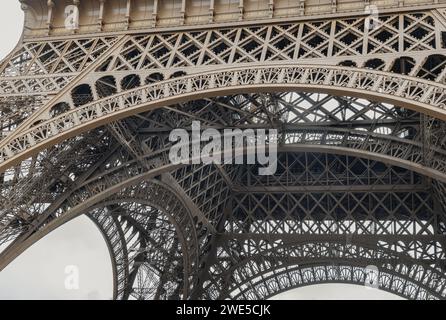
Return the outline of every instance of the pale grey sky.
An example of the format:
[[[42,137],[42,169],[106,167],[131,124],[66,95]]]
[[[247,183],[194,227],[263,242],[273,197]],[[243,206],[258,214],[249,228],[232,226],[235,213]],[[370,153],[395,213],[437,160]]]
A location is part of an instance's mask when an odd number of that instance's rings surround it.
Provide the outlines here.
[[[110,299],[112,295],[112,275],[110,259],[105,242],[94,224],[87,217],[80,217],[63,226],[40,241],[29,249],[0,273],[0,299]],[[313,286],[292,290],[275,297],[282,299],[398,299],[399,297],[382,291],[359,286],[331,284]],[[1,32],[0,53],[1,58],[5,57],[15,46],[20,38],[23,21],[23,16],[18,0],[0,0],[0,28]],[[65,285],[66,279],[65,268],[71,265],[77,266],[79,271],[79,290],[66,290]]]

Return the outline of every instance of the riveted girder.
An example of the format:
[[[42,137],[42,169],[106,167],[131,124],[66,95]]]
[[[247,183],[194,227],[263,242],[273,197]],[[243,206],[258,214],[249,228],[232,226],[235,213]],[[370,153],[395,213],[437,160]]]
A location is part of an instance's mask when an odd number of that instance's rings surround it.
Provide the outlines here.
[[[173,1],[173,12],[161,1],[137,1],[75,2],[81,14],[79,28],[67,34],[60,16],[61,1],[22,0],[27,27],[20,44],[0,65],[0,243],[9,245],[0,255],[0,271],[40,238],[79,215],[87,214],[105,237],[113,263],[114,298],[119,299],[265,299],[286,290],[306,285],[335,282],[365,284],[371,266],[379,271],[378,284],[382,289],[410,299],[444,299],[446,295],[446,139],[446,85],[445,11],[443,2],[404,1],[396,8],[391,0],[378,5],[379,13],[376,17],[365,11],[364,1],[338,2],[315,6],[312,0],[287,8],[281,0],[240,1],[235,7],[227,1]],[[258,165],[226,163],[171,163],[169,154],[173,144],[168,137],[174,128],[192,132],[194,121],[200,121],[201,129],[278,130],[268,142],[277,141],[277,169],[272,175],[258,175]],[[253,148],[232,146],[236,152],[254,153]],[[89,22],[83,15],[94,11]]]

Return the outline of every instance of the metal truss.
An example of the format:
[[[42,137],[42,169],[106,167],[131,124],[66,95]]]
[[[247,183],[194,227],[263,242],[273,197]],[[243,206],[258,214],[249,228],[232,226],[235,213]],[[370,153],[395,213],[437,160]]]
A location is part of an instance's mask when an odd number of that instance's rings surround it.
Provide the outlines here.
[[[199,248],[197,241],[202,235],[196,235],[201,230],[194,222],[189,211],[178,197],[169,188],[158,181],[150,181],[127,189],[96,205],[97,209],[91,208],[88,215],[99,227],[105,235],[112,256],[115,288],[114,294],[117,299],[128,299],[132,297],[136,299],[175,299],[186,298],[193,284],[194,275],[196,271]]]
[[[221,264],[213,266],[212,270],[218,280],[208,282],[205,295],[209,298],[226,297],[239,298],[246,298],[250,296],[257,299],[266,298],[276,294],[285,288],[284,283],[289,287],[307,285],[315,283],[333,282],[358,283],[364,284],[366,280],[367,267],[379,265],[381,271],[377,280],[381,288],[408,298],[416,298],[420,299],[439,298],[445,286],[445,280],[442,273],[423,264],[429,260],[419,258],[410,262],[396,252],[381,247],[372,247],[359,237],[347,239],[313,238],[304,239],[299,243],[271,242],[247,240],[244,245],[238,241],[233,241],[223,250],[219,254]],[[356,263],[348,262],[349,267],[344,264],[349,260],[355,260]]]
[[[57,0],[41,6],[49,19],[41,25],[27,17],[28,27],[20,44],[0,66],[0,243],[9,245],[0,255],[0,270],[46,234],[79,215],[87,214],[105,237],[113,263],[114,299],[265,299],[292,288],[321,283],[339,282],[364,285],[370,265],[378,267],[378,287],[410,299],[444,299],[446,295],[446,213],[446,94],[445,8],[441,1],[414,8],[385,8],[369,29],[370,17],[363,14],[363,2],[342,3],[330,2],[328,14],[317,17],[313,1],[299,2],[286,18],[282,0],[240,2],[239,6],[223,9],[221,0],[214,0],[208,15],[195,15],[189,1],[176,1],[182,5],[179,16],[170,17],[162,3],[153,7],[150,30],[131,8],[138,0],[126,1],[128,11],[119,23],[103,10],[119,4],[98,5],[98,21],[81,25],[79,31],[66,35],[57,17]],[[203,129],[276,129],[278,133],[278,169],[274,175],[258,176],[256,165],[214,164],[192,164],[174,165],[169,161],[169,133],[176,128],[191,130],[192,121],[200,121]],[[252,2],[256,2],[266,18],[258,21],[252,14]],[[192,23],[194,16],[207,18],[212,27]],[[36,7],[38,0],[25,0],[24,10]]]
[[[80,37],[71,40],[48,38],[40,41],[25,37],[23,44],[2,63],[1,70],[2,96],[8,101],[10,109],[14,97],[33,96],[37,99],[71,89],[82,83],[88,83],[93,92],[96,80],[112,74],[117,78],[116,87],[121,87],[121,81],[125,81],[127,76],[138,75],[141,83],[157,81],[182,74],[192,74],[220,67],[242,64],[287,63],[297,61],[302,64],[348,65],[407,74],[431,80],[443,81],[445,60],[441,32],[444,19],[440,11],[433,10],[400,14],[389,14],[378,17],[373,29],[368,31],[366,27],[370,22],[368,17],[316,20],[251,27],[225,28],[214,30],[166,32],[150,32],[146,35]],[[23,120],[27,114],[20,115],[22,107],[6,111]]]
[[[112,95],[101,100],[92,102],[64,112],[48,120],[39,120],[29,129],[17,134],[10,134],[2,143],[0,151],[0,170],[25,158],[31,153],[88,129],[126,116],[177,102],[186,102],[195,96],[208,97],[229,94],[234,92],[263,90],[270,91],[283,91],[284,87],[289,90],[318,91],[336,94],[342,93],[372,100],[378,98],[384,102],[389,102],[401,107],[405,107],[437,116],[443,119],[446,114],[444,107],[446,98],[444,85],[428,81],[397,75],[339,67],[304,66],[300,67],[286,66],[260,66],[248,68],[244,67],[223,71],[200,74],[148,85],[120,94]],[[76,101],[72,102],[76,106]]]
[[[79,20],[75,29],[65,27],[64,7],[59,5],[59,0],[21,0],[22,8],[26,14],[33,14],[27,20],[25,32],[26,37],[59,36],[67,36],[75,34],[85,34],[101,32],[129,32],[154,30],[158,32],[173,27],[186,29],[198,26],[213,26],[242,24],[252,24],[267,19],[275,21],[286,20],[301,20],[318,18],[349,17],[353,14],[358,15],[373,14],[371,6],[378,5],[382,12],[386,13],[400,10],[409,11],[438,8],[443,4],[442,0],[435,1],[425,0],[409,0],[402,2],[392,0],[377,2],[372,0],[367,2],[358,1],[344,2],[326,1],[322,2],[312,1],[298,1],[291,3],[287,0],[244,1],[234,0],[180,0],[167,3],[158,0],[148,1],[136,0],[97,2],[82,4],[74,1],[72,5],[77,7],[83,17]]]
[[[306,63],[328,58],[337,64],[344,64],[349,60],[354,65],[372,64],[373,57],[379,59],[383,69],[397,68],[397,62],[394,58],[394,53],[403,52],[409,56],[413,52],[434,51],[443,52],[444,46],[435,38],[436,24],[440,22],[435,15],[426,12],[420,13],[397,14],[379,17],[374,30],[366,30],[368,17],[358,17],[339,19],[326,19],[307,22],[228,28],[219,28],[215,30],[203,30],[191,32],[165,33],[167,32],[131,37],[116,55],[98,68],[97,71],[137,71],[162,69],[164,76],[170,76],[163,70],[180,70],[187,71],[206,66],[215,66],[242,63],[260,63],[276,61],[286,62],[299,60]],[[418,62],[413,58],[407,73],[422,74],[427,55]]]
[[[307,266],[285,267],[281,268],[276,272],[262,276],[251,284],[244,286],[242,292],[235,291],[233,294],[234,299],[254,300],[259,299],[266,299],[294,287],[300,287],[308,285],[326,283],[342,283],[362,285],[368,281],[367,269],[355,266],[334,265],[328,265],[324,266],[318,265],[316,266]],[[412,269],[404,265],[400,265],[395,273],[390,267],[389,270],[382,268],[378,279],[373,279],[378,282],[381,289],[398,295],[407,299],[435,299],[436,297],[429,293],[429,289],[421,287],[419,282],[413,282],[404,277],[406,272],[415,273],[423,273],[424,269],[415,267]],[[398,273],[401,269],[403,274]]]

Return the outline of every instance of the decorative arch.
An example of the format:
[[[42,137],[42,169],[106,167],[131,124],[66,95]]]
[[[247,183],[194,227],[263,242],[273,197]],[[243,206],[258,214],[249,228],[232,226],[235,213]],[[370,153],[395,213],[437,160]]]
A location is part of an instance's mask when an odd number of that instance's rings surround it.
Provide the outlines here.
[[[400,74],[407,75],[411,73],[416,64],[416,60],[410,57],[402,56],[404,57],[397,58],[393,63],[391,70],[392,72]]]
[[[286,91],[314,92],[394,104],[395,117],[369,118],[364,121],[333,121],[347,129],[337,129],[330,125],[332,113],[328,109],[326,121],[317,121],[316,116],[308,122],[317,127],[300,126],[313,115],[294,126],[283,123],[287,113],[275,114],[274,103],[261,106],[264,112],[254,124],[285,130],[280,152],[287,155],[300,152],[316,163],[315,167],[303,166],[310,177],[304,185],[293,184],[290,193],[310,188],[314,197],[335,179],[334,193],[350,192],[349,188],[372,193],[377,184],[369,182],[378,176],[380,193],[395,187],[403,187],[393,194],[386,211],[398,228],[392,229],[374,225],[372,241],[387,241],[393,235],[398,247],[405,236],[430,245],[425,236],[437,244],[439,236],[444,242],[445,224],[440,209],[434,207],[434,194],[445,194],[445,144],[437,137],[443,134],[446,111],[443,57],[430,54],[444,52],[441,16],[433,14],[434,7],[401,14],[401,9],[390,10],[380,21],[377,31],[365,33],[362,28],[368,17],[310,17],[301,21],[286,19],[232,28],[228,26],[203,27],[200,32],[168,28],[161,33],[140,31],[127,27],[136,20],[125,16],[122,33],[91,36],[52,38],[58,23],[41,21],[41,31],[48,31],[45,37],[25,40],[2,66],[3,82],[1,88],[6,98],[28,95],[44,100],[30,104],[32,109],[18,107],[19,121],[15,122],[0,143],[0,181],[4,170],[21,194],[43,191],[38,197],[18,197],[4,206],[0,205],[1,222],[13,222],[14,235],[25,230],[11,255],[1,255],[0,268],[37,239],[70,219],[95,207],[113,206],[119,203],[157,196],[149,205],[154,207],[162,198],[164,211],[182,212],[184,206],[190,214],[183,220],[170,219],[173,224],[186,224],[185,248],[208,255],[213,246],[215,230],[210,235],[197,218],[201,210],[212,207],[207,217],[220,228],[220,218],[232,208],[222,206],[228,195],[222,191],[235,173],[225,168],[173,165],[166,160],[168,145],[162,136],[176,126],[185,128],[198,108],[207,109],[206,98],[231,94],[257,93],[268,102],[271,93]],[[437,296],[431,269],[416,269],[402,263],[396,266],[383,259],[389,283],[399,283],[393,290],[413,298]],[[306,257],[298,266],[300,275],[322,274],[320,281],[353,279],[362,282],[361,263],[334,258],[337,267],[327,272],[327,262]],[[113,243],[128,241],[121,222],[108,215],[100,215],[104,233],[109,233],[116,261],[121,249]],[[182,203],[177,206],[151,188],[149,197],[141,191],[156,179],[176,183],[169,178],[183,180],[172,188]],[[181,189],[189,180],[196,181],[204,176],[208,180],[216,176],[217,183],[200,185],[198,195],[208,203],[197,210],[188,201],[187,192],[194,193],[197,188]],[[307,216],[317,224],[321,215],[273,208],[272,214],[254,216],[259,225],[271,226],[265,216],[280,219],[284,217]],[[301,171],[296,164],[291,179],[283,175],[239,186],[283,187]],[[346,206],[342,199],[322,200],[321,211],[340,219],[345,216],[335,206]],[[95,82],[104,76],[115,78],[116,91],[99,95]],[[180,116],[158,112],[176,103],[196,105]],[[130,270],[120,272],[116,263],[116,296],[127,296],[125,281],[119,281],[119,274],[130,276]],[[28,167],[31,172],[36,168],[31,178],[46,177],[54,171],[54,181],[33,180],[32,186],[19,174]],[[444,245],[432,254],[423,248],[420,257],[438,258],[432,265],[442,268],[438,262],[444,260]],[[144,118],[157,124],[143,128],[152,135],[139,136],[140,128],[134,118]],[[381,210],[372,204],[367,210],[369,221],[384,219]],[[264,287],[252,277],[246,294],[264,293]],[[239,227],[243,236],[252,237],[253,223],[243,220]],[[279,17],[285,8],[265,5],[265,13]],[[375,60],[362,69],[351,68],[373,57],[381,57],[385,62]],[[349,217],[361,219],[362,211],[348,205]],[[236,121],[227,126],[222,122],[210,120],[215,127],[239,127]],[[259,200],[261,206],[275,205],[281,200],[268,195],[268,205]],[[388,179],[383,163],[399,166],[388,170],[395,179]],[[387,72],[391,69],[396,72],[426,78],[427,81]],[[133,75],[140,77],[139,84],[123,80]],[[420,226],[421,233],[407,226],[406,220]],[[276,277],[282,271],[276,267],[274,276],[265,272],[265,279]],[[193,273],[183,276],[191,285],[196,277]],[[280,240],[273,236],[266,240],[267,246]],[[391,209],[393,202],[406,207],[401,210]],[[418,256],[417,246],[404,252]],[[337,169],[323,172],[324,163]],[[321,153],[331,154],[330,158],[316,159]],[[331,224],[324,224],[313,236],[328,226],[331,235]],[[263,297],[276,290],[272,279],[270,289]],[[396,194],[414,196],[410,202]],[[46,211],[46,199],[55,200]],[[367,264],[375,256],[364,255]],[[404,282],[409,277],[420,285]],[[341,222],[336,225],[345,232],[345,225]],[[296,266],[290,260],[284,268]],[[282,277],[294,277],[288,270]],[[445,282],[438,283],[444,294]],[[245,1],[244,10],[253,7]],[[297,65],[297,61],[316,65]],[[222,215],[212,214],[215,207]],[[172,194],[171,190],[163,190],[162,194]],[[231,194],[235,199],[242,191]],[[158,135],[152,133],[158,129],[163,132]],[[328,3],[327,12],[333,9]],[[337,67],[325,66],[339,63]],[[433,186],[436,191],[426,190]]]
[[[131,74],[126,76],[121,80],[121,89],[124,91],[133,89],[139,87],[141,84],[141,80],[139,76],[135,74]]]
[[[68,103],[62,102],[53,106],[50,110],[50,117],[55,117],[68,111],[69,111],[70,107]]]
[[[386,66],[386,62],[381,59],[375,58],[377,59],[371,59],[365,62],[364,67],[368,69],[376,70],[380,70],[380,71],[384,70]]]
[[[422,66],[417,75],[419,77],[421,77],[431,81],[435,81],[444,70],[446,63],[446,56],[437,54],[435,55],[431,55],[427,57],[422,65]]]
[[[298,265],[284,268],[273,275],[266,276],[260,281],[255,282],[250,289],[246,289],[233,297],[237,300],[250,299],[268,299],[278,294],[294,289],[312,285],[331,283],[338,283],[359,285],[364,286],[367,277],[366,273],[367,269],[362,266],[343,264],[339,265]],[[422,300],[445,299],[432,294],[424,288],[419,289],[419,283],[409,279],[399,272],[395,272],[386,268],[380,269],[378,280],[380,289],[407,299],[418,299]]]
[[[113,95],[117,93],[117,86],[115,77],[111,76],[104,76],[96,81],[95,86],[96,92],[98,97],[100,98],[104,98]]]
[[[341,283],[365,285],[368,270],[378,270],[379,274],[375,274],[380,289],[393,293],[408,299],[446,299],[446,278],[440,271],[432,268],[424,262],[402,254],[395,250],[358,240],[345,238],[338,243],[336,239],[314,240],[318,236],[313,234],[313,241],[307,240],[293,244],[274,245],[269,243],[270,249],[258,253],[237,262],[226,271],[231,274],[234,280],[225,291],[227,295],[219,298],[245,299],[247,298],[266,299],[278,293],[295,288],[314,284],[331,283]],[[219,282],[214,280],[203,292],[208,298],[213,295]],[[299,274],[294,274],[297,278],[290,277],[288,282],[280,283],[282,273],[289,276],[290,270],[298,270]],[[320,257],[311,252],[318,248],[323,249]],[[225,267],[214,267],[221,270]]]
[[[0,267],[2,269],[30,246],[43,237],[60,226],[81,214],[98,203],[105,201],[111,196],[129,188],[134,188],[139,184],[177,169],[186,166],[181,164],[171,164],[168,158],[168,147],[164,147],[162,150],[150,153],[137,160],[131,160],[123,163],[119,161],[117,166],[113,166],[85,182],[76,190],[70,196],[70,201],[65,204],[60,205],[67,208],[57,214],[52,221],[25,240],[15,251],[4,257]],[[429,176],[438,177],[437,174],[431,172],[428,168],[420,170],[418,165],[410,165],[409,161],[398,160],[380,153],[365,152],[356,147],[349,149],[330,145],[330,140],[323,139],[320,141],[326,141],[329,145],[293,144],[293,143],[279,147],[278,152],[309,152],[330,153],[365,158],[378,161],[397,166]],[[255,152],[255,149],[248,149],[245,152]],[[374,142],[367,139],[363,141],[369,141],[373,147]],[[147,166],[142,166],[140,160],[147,164]],[[401,154],[410,154],[410,152],[401,152]]]
[[[15,164],[42,149],[85,131],[131,115],[173,104],[202,98],[226,95],[235,93],[292,91],[323,92],[338,95],[346,95],[385,102],[431,115],[446,120],[446,85],[424,80],[382,72],[338,67],[304,66],[291,66],[260,66],[248,68],[243,67],[183,77],[145,86],[105,98],[72,110],[7,138],[0,149],[0,171],[4,171],[9,166]]]
[[[71,98],[74,106],[77,107],[87,104],[93,101],[94,100],[93,95],[92,89],[91,89],[90,85],[86,84],[81,84],[77,86],[71,91]]]
[[[170,79],[181,78],[187,76],[187,73],[184,71],[177,71],[173,73],[172,73],[169,78]]]
[[[254,254],[247,252],[240,256],[233,256],[230,264],[218,260],[213,266],[212,278],[204,284],[201,299],[267,299],[277,294],[291,289],[315,284],[332,283],[340,283],[366,285],[367,271],[372,271],[380,289],[393,293],[408,299],[446,299],[446,278],[440,271],[430,267],[427,263],[376,244],[350,239],[345,235],[334,235],[326,237],[312,234],[310,239],[301,238],[294,243],[290,234],[285,241],[267,241],[267,237],[263,236],[264,240],[256,246],[253,240],[243,242],[246,246],[249,242]],[[234,237],[232,245],[229,241],[221,248],[230,257],[232,252],[238,252],[235,242],[241,240]],[[277,235],[278,240],[282,235]]]
[[[347,60],[343,61],[338,64],[339,66],[350,67],[357,67],[357,66],[356,62],[355,62],[351,60]]]
[[[59,213],[56,219],[50,222],[43,228],[42,228],[22,244],[24,246],[16,248],[15,257],[36,241],[59,226],[80,214],[91,211],[92,208],[101,207],[118,202],[134,202],[147,201],[151,205],[155,205],[160,202],[164,207],[167,203],[171,213],[177,214],[182,224],[186,221],[191,221],[189,230],[197,232],[197,221],[193,218],[188,220],[180,217],[178,207],[169,203],[165,198],[160,197],[162,193],[146,188],[151,188],[153,183],[155,188],[166,188],[163,184],[151,179],[151,177],[160,176],[164,172],[170,172],[175,166],[163,166],[159,161],[152,171],[149,170],[146,174],[136,175],[141,172],[141,166],[132,168],[131,163],[123,163],[122,167],[125,171],[119,171],[119,168],[112,168],[109,172],[102,173],[95,179],[91,180],[82,186],[78,191],[70,197],[68,211],[63,214]],[[199,237],[184,237],[193,244],[185,246],[188,248],[198,248],[192,252],[198,252],[203,243],[192,240]],[[115,286],[118,298],[118,292],[123,297],[123,288],[127,286],[119,284],[120,279],[116,278],[117,284]],[[119,245],[117,250],[114,246],[112,255],[115,257],[119,255]],[[401,271],[395,272],[389,269],[389,273],[399,277]],[[407,293],[403,291],[402,295],[413,298],[412,291]],[[433,296],[438,297],[429,293],[427,288],[425,294],[429,297]],[[123,273],[115,268],[115,276]],[[399,289],[389,288],[393,292],[397,293]],[[193,275],[191,278],[189,283],[193,283]],[[5,258],[13,260],[13,256]],[[183,225],[183,230],[189,229]],[[334,279],[334,282],[339,282],[339,279]],[[373,258],[370,263],[376,262]],[[232,297],[237,299],[237,294]],[[324,283],[315,281],[314,283]],[[429,275],[424,272],[423,275]],[[328,257],[329,260],[334,258]],[[191,284],[190,290],[193,289]],[[148,183],[143,181],[151,181]]]
[[[183,259],[183,285],[180,295],[183,299],[187,299],[193,287],[198,265],[198,253],[201,245],[197,235],[200,229],[188,208],[172,189],[158,180],[151,180],[124,189],[87,209],[83,211],[97,226],[105,238],[112,261],[113,277],[114,299],[128,299],[131,294],[131,287],[139,267],[135,261],[137,255],[131,253],[127,247],[129,234],[124,232],[122,226],[130,219],[138,219],[138,215],[132,216],[132,209],[127,208],[122,214],[123,220],[109,213],[104,212],[104,208],[127,203],[146,206],[153,208],[152,214],[156,214],[165,216],[174,229],[179,240],[179,245]],[[144,232],[142,229],[134,232]],[[120,261],[123,263],[115,263]]]
[[[159,82],[164,80],[165,78],[163,74],[161,73],[153,73],[148,76],[147,76],[145,80],[145,84],[147,85]]]

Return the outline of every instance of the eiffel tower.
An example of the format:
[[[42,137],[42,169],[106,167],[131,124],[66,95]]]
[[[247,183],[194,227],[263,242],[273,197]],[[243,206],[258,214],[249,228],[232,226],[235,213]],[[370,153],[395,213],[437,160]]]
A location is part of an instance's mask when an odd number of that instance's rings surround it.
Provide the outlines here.
[[[112,258],[114,299],[266,299],[290,289],[321,283],[374,284],[379,288],[408,299],[445,299],[446,291],[446,0],[24,0],[20,0],[26,18],[21,41],[0,65],[0,244],[6,247],[0,254],[0,271],[42,237],[81,214],[90,217],[103,235]],[[218,132],[228,128],[277,130],[277,170],[273,175],[259,175],[257,164],[205,163],[174,164],[169,160],[170,134],[174,129],[190,130],[194,121]]]

